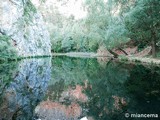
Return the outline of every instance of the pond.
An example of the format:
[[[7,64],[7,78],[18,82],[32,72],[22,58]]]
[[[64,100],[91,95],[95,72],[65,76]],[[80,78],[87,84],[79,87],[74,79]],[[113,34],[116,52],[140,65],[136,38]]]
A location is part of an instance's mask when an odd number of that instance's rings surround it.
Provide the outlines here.
[[[131,64],[127,64],[120,62],[110,61],[106,58],[82,58],[60,57],[50,58],[26,59],[16,62],[0,64],[0,120],[115,120],[138,119],[138,114],[154,114],[154,116],[150,116],[158,119],[158,113],[160,116],[160,68],[156,66],[147,66]],[[131,114],[136,114],[137,116],[131,116]],[[146,116],[140,116],[144,118]]]

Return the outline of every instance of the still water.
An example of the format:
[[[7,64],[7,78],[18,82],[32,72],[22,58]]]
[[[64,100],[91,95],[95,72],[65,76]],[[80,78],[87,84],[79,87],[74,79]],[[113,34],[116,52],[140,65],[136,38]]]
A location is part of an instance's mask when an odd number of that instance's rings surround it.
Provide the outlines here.
[[[144,118],[129,117],[132,114],[155,114],[155,120],[159,116],[160,118],[160,68],[156,66],[148,66],[129,64],[121,63],[107,60],[106,58],[91,59],[87,58],[54,57],[56,58],[30,59],[26,59],[16,62],[0,64],[0,120],[81,120],[79,119],[88,120],[136,120],[140,120]],[[147,118],[151,120],[152,118]],[[127,112],[127,116],[125,116]]]

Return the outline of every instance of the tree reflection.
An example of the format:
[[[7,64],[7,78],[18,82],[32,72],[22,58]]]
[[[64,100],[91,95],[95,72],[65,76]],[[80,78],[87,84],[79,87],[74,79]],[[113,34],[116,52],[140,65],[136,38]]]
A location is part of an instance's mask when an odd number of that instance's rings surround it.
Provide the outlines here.
[[[146,67],[141,65],[127,64],[110,61],[105,64],[99,64],[96,59],[86,59],[61,57],[57,57],[52,59],[52,67],[49,59],[36,59],[24,60],[17,63],[7,64],[0,65],[0,81],[1,79],[0,90],[1,94],[0,95],[1,100],[0,113],[0,119],[4,118],[9,119],[32,119],[34,116],[40,119],[44,117],[48,119],[64,119],[68,120],[73,119],[77,120],[85,116],[89,119],[96,120],[124,120],[126,119],[124,115],[126,113],[160,113],[159,102],[160,104],[160,71],[159,67],[151,66]],[[49,116],[47,118],[44,116]]]
[[[52,90],[50,91],[52,91],[51,95],[56,95],[60,96],[59,99],[54,99],[55,97],[50,98],[50,100],[54,101],[63,102],[63,104],[68,104],[69,105],[74,101],[73,96],[79,100],[81,101],[77,101],[86,112],[82,114],[82,117],[85,113],[89,116],[93,116],[95,120],[97,119],[101,120],[102,119],[107,119],[113,117],[118,114],[118,113],[123,112],[123,108],[127,106],[128,97],[126,96],[126,92],[124,88],[124,84],[129,76],[129,72],[128,71],[123,64],[120,64],[113,62],[106,64],[106,67],[102,66],[95,60],[97,59],[87,59],[67,58],[63,57],[61,58],[57,58],[53,59],[52,63],[54,67],[53,66],[52,75],[52,79],[50,82]],[[56,86],[62,86],[62,88],[60,92],[59,89],[55,90]],[[87,96],[87,101],[86,99],[84,96]],[[56,93],[59,91],[59,94]]]
[[[136,65],[138,66],[134,66],[130,71],[130,76],[126,83],[125,82],[125,86],[128,92],[131,96],[131,101],[128,108],[128,111],[135,113],[153,113],[155,114],[160,113],[160,107],[159,109],[160,103],[160,68],[155,66],[151,66],[145,67],[141,65]]]
[[[124,115],[126,112],[131,113],[146,113],[159,112],[159,108],[155,105],[159,103],[159,89],[160,71],[159,67],[147,67],[140,65],[129,64],[119,63],[111,61],[104,65],[100,64],[94,59],[87,59],[67,58],[64,57],[60,58],[55,58],[52,62],[54,67],[52,71],[52,80],[50,81],[50,85],[55,86],[51,89],[59,87],[57,86],[62,86],[57,98],[56,101],[64,104],[69,105],[75,100],[72,95],[66,95],[72,93],[71,91],[76,91],[78,96],[83,96],[82,93],[87,97],[87,101],[83,102],[83,100],[79,101],[76,101],[82,108],[84,110],[82,115],[92,116],[96,120],[104,120],[108,119],[111,120],[122,119],[120,120],[126,119]],[[54,89],[50,94],[52,93],[52,95],[57,94],[58,90]],[[54,96],[49,100],[55,101]],[[82,92],[77,92],[78,90]],[[154,107],[153,109],[152,104]]]

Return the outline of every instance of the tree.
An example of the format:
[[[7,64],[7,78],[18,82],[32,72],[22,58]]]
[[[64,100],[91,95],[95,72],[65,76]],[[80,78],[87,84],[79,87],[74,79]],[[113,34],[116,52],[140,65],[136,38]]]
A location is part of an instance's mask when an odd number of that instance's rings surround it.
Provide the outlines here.
[[[86,7],[88,11],[88,15],[86,19],[86,24],[88,35],[90,39],[96,39],[97,42],[98,40],[98,45],[100,46],[104,44],[108,50],[108,51],[116,57],[118,55],[114,55],[115,54],[114,53],[111,49],[118,46],[122,43],[124,43],[128,41],[129,39],[127,36],[127,30],[126,30],[124,22],[122,18],[118,13],[119,9],[118,10],[119,6],[117,8],[116,4],[117,2],[112,0],[108,0],[107,2],[103,0],[86,0]]]
[[[129,35],[130,38],[140,42],[141,43],[143,43],[148,44],[152,46],[152,56],[155,57],[156,57],[156,44],[159,40],[160,41],[160,6],[160,1],[158,0],[135,0],[134,4],[130,5],[131,9],[125,13],[125,21],[126,27],[128,30],[130,34]]]

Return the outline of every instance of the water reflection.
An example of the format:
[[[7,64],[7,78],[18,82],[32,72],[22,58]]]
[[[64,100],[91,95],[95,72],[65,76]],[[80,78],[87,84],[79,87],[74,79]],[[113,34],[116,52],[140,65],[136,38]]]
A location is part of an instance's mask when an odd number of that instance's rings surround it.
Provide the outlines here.
[[[51,64],[50,59],[30,59],[26,60],[23,60],[16,64],[17,67],[14,67],[16,69],[12,69],[15,65],[11,64],[10,63],[7,67],[10,72],[5,73],[3,72],[3,76],[2,75],[1,77],[1,81],[3,81],[8,82],[6,86],[1,89],[3,89],[3,93],[1,95],[1,100],[0,115],[0,119],[4,119],[9,120],[14,119],[23,120],[21,119],[27,120],[31,119],[33,115],[33,112],[35,107],[43,98],[48,85],[47,86],[49,79],[50,81],[51,69]],[[9,83],[7,79],[3,77],[4,76],[9,76]],[[6,70],[6,66],[5,68],[1,69],[1,71]]]
[[[129,77],[129,72],[125,65],[112,62],[108,63],[107,65],[102,67],[102,64],[98,64],[96,60],[94,59],[87,59],[61,58],[57,58],[52,61],[53,66],[52,80],[50,81],[49,88],[53,88],[52,90],[50,89],[51,93],[48,94],[50,94],[48,99],[51,101],[69,105],[76,101],[81,107],[82,111],[80,115],[79,114],[79,118],[82,118],[83,116],[87,116],[88,118],[97,120],[104,119],[104,120],[109,118],[106,118],[110,115],[115,115],[122,112],[124,107],[126,107],[128,103],[127,103],[129,99],[127,95],[126,97],[126,92],[124,84],[127,80]],[[57,95],[57,92],[59,91],[53,90],[55,88],[54,85],[59,86],[61,89]],[[77,118],[73,118],[75,119],[77,120]]]
[[[158,67],[152,67],[154,66],[147,67],[147,68],[141,65],[139,65],[133,67],[130,72],[130,76],[128,80],[125,84],[125,87],[128,92],[131,96],[130,97],[130,103],[128,107],[128,111],[130,111],[138,113],[153,113],[160,114],[160,77],[160,68]]]
[[[111,61],[104,63],[105,60],[87,59],[60,57],[54,57],[51,62],[49,59],[38,59],[24,60],[19,63],[15,64],[5,65],[1,65],[0,72],[1,85],[0,88],[1,94],[0,119],[4,118],[9,119],[24,119],[28,120],[30,119],[53,120],[79,120],[82,118],[87,117],[88,120],[124,120],[126,119],[124,115],[126,113],[152,113],[156,114],[160,113],[160,68],[155,66],[151,66],[145,67],[141,65],[138,65],[119,63]],[[102,60],[103,63],[99,64]]]

